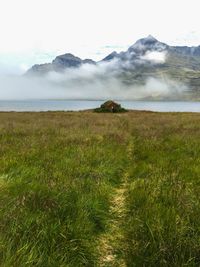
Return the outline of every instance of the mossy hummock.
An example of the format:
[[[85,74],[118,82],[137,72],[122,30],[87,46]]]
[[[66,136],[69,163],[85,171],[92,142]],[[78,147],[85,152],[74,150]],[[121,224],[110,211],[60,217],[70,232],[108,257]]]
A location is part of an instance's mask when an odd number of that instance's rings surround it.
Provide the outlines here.
[[[121,105],[111,100],[109,100],[105,102],[100,106],[101,107],[94,110],[96,112],[109,112],[113,113],[122,112],[126,112],[127,110],[121,107]]]

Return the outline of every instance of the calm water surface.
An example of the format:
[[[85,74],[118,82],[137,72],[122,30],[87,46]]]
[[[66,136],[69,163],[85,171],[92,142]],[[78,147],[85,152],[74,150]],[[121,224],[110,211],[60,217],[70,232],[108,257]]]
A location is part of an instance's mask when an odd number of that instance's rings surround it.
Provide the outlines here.
[[[77,100],[24,100],[22,101],[0,101],[0,111],[59,111],[75,111],[87,109],[92,109],[100,106],[104,101],[99,101]],[[117,101],[125,108],[129,109],[140,110],[154,111],[167,112],[200,112],[200,102],[174,101]]]

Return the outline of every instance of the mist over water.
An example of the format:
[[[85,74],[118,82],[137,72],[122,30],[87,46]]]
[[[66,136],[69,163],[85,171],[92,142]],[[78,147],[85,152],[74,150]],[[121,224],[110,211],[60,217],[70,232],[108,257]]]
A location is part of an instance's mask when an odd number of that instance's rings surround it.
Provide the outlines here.
[[[126,85],[119,76],[124,69],[134,71],[140,64],[160,64],[164,62],[166,57],[165,53],[157,52],[148,52],[136,62],[136,66],[128,60],[124,62],[116,60],[113,60],[109,62],[102,62],[95,65],[89,64],[85,64],[78,68],[70,68],[61,73],[55,72],[50,72],[43,76],[13,75],[0,75],[0,100],[40,99],[89,99],[98,100],[104,99],[127,100],[154,99],[176,99],[182,95],[186,89],[184,85],[173,81],[165,77],[165,79],[160,79],[153,77],[147,77],[144,84],[135,85],[134,83]]]

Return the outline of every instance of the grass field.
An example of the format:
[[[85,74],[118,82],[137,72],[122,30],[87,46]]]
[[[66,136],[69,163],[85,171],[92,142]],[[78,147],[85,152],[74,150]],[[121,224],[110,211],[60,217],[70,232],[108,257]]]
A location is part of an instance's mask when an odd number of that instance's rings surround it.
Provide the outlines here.
[[[97,114],[90,112],[49,112],[45,113],[0,113],[0,267],[23,267],[27,266],[48,267],[109,266],[134,266],[138,267],[151,266],[200,266],[200,114],[177,113],[130,112],[122,114]]]

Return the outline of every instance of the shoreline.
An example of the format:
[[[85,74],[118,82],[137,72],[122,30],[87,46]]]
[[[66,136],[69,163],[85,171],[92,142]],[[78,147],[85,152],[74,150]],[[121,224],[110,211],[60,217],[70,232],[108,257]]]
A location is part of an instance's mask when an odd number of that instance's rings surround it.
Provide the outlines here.
[[[35,111],[1,111],[0,109],[0,114],[5,113],[12,113],[17,114],[17,113],[21,114],[22,113],[29,114],[33,113],[34,114],[38,114],[43,113],[41,114],[50,113],[71,113],[75,114],[79,113],[83,113],[103,114],[121,115],[133,113],[145,113],[168,114],[200,114],[200,111],[160,111],[144,110],[140,110],[128,109],[127,112],[112,113],[110,112],[99,112],[101,113],[96,112],[95,113],[93,109],[87,109],[83,110],[59,110]]]

